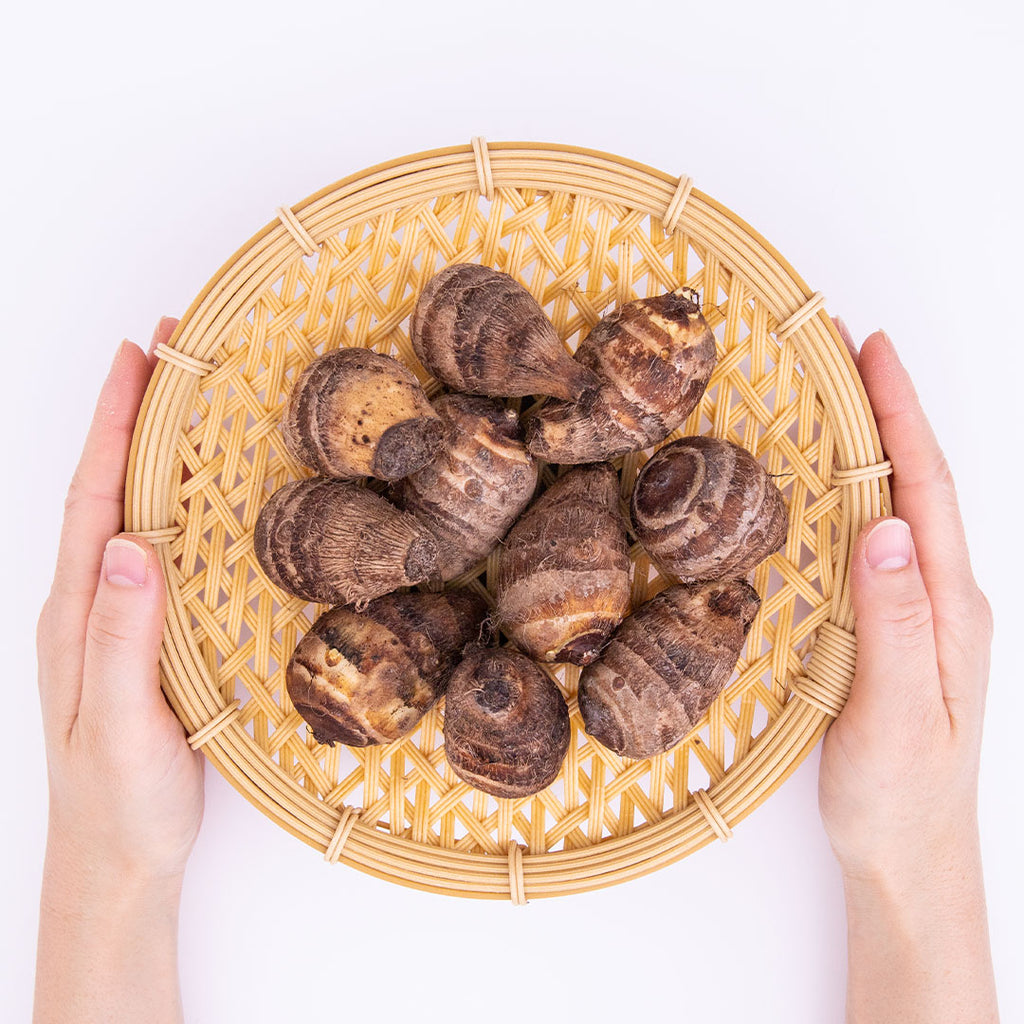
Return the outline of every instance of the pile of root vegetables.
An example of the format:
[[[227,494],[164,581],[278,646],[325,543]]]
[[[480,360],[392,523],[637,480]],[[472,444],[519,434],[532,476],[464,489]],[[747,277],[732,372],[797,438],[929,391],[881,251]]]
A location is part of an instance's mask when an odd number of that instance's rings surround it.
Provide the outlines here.
[[[657,445],[684,422],[705,391],[716,360],[715,340],[691,288],[624,304],[599,321],[570,356],[537,301],[511,277],[482,266],[455,263],[430,279],[418,299],[411,323],[411,342],[424,367],[451,390],[430,402],[411,371],[394,359],[365,349],[339,349],[306,366],[287,399],[281,429],[287,451],[318,475],[288,483],[273,494],[260,512],[253,540],[258,561],[271,582],[302,599],[333,605],[298,643],[287,669],[288,695],[320,743],[360,746],[392,742],[411,731],[443,693],[445,755],[459,778],[496,797],[518,797],[537,792],[556,779],[570,740],[569,709],[543,663],[569,662],[582,667],[577,700],[586,733],[620,755],[642,759],[670,749],[692,730],[730,677],[761,599],[744,577],[786,540],[787,512],[782,494],[747,450],[714,437],[684,437],[661,447],[642,467],[630,499],[631,531],[664,575],[678,581],[631,611],[631,563],[617,475],[609,460]],[[436,587],[463,575],[498,549],[493,609],[473,589]],[[541,461],[569,467],[535,498]],[[542,397],[522,418],[504,399]],[[366,486],[366,477],[386,482],[385,488]]]

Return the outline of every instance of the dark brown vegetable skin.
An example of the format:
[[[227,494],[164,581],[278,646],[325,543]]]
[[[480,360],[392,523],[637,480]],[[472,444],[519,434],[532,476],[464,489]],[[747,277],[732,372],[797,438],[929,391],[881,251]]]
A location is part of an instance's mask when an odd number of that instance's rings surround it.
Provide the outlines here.
[[[496,624],[525,652],[544,662],[568,661],[582,666],[594,660],[614,628],[630,610],[630,564],[625,526],[619,510],[617,474],[608,463],[577,467],[563,475],[529,507],[509,533],[500,551],[495,614]]]
[[[410,732],[443,692],[453,665],[465,645],[478,639],[487,606],[479,596],[464,590],[450,594],[410,593],[385,596],[369,604],[362,613],[340,606],[321,615],[299,643],[287,667],[287,687],[290,698],[319,743],[361,746],[391,742]]]
[[[538,466],[523,444],[517,414],[494,399],[450,393],[435,400],[434,406],[445,427],[445,452],[437,460],[392,485],[389,495],[397,506],[410,513],[429,530],[438,542],[438,570],[441,580],[454,579],[491,553],[530,500],[536,488]]]
[[[785,543],[788,526],[788,513],[784,497],[763,468],[746,449],[716,437],[685,437],[663,447],[644,465],[637,479],[631,501],[631,517],[638,540],[661,569],[683,582],[743,576]]]
[[[252,543],[258,562],[270,581],[288,592],[305,600],[334,604],[355,602],[360,605],[394,590],[426,580],[436,571],[437,547],[435,540],[414,518],[394,508],[380,496],[349,482],[317,477],[289,482],[275,492],[259,512]]]
[[[691,289],[682,288],[661,296],[628,302],[601,320],[580,344],[574,358],[601,378],[601,389],[577,402],[549,401],[525,421],[528,448],[542,460],[562,464],[576,464],[603,460],[656,445],[682,424],[704,393],[716,361],[715,340]]]
[[[399,479],[434,459],[442,447],[443,426],[414,374],[396,359],[363,348],[341,348],[318,357],[302,371],[290,395],[280,429],[287,448],[297,460],[324,475],[342,478],[372,476],[387,480]]]
[[[470,648],[451,676],[446,697],[444,731],[446,757],[457,775],[472,786],[497,797],[522,797],[544,790],[557,776],[569,746],[570,728],[567,706],[557,686],[532,660],[514,650]]]
[[[617,754],[642,759],[667,751],[692,730],[729,680],[761,600],[746,582],[731,580],[692,586],[674,585],[654,597],[621,624],[599,661],[584,669],[579,684],[578,703],[586,732]]]
[[[495,397],[552,395],[571,400],[599,384],[594,374],[569,355],[552,325],[533,296],[511,276],[477,264],[451,264],[428,281],[418,298],[411,322],[411,342],[418,357],[428,371],[454,390]]]

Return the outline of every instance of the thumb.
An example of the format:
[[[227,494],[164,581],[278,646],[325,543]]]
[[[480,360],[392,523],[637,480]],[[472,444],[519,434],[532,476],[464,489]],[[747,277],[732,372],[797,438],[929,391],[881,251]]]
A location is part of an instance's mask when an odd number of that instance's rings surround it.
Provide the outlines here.
[[[901,709],[920,708],[924,702],[941,697],[931,605],[919,567],[909,525],[897,518],[885,518],[872,521],[863,529],[855,544],[851,564],[852,601],[856,619],[857,655],[855,675],[848,704],[851,712],[881,728]]]
[[[166,602],[163,575],[155,551],[146,541],[122,533],[107,542],[96,592],[87,625],[80,716],[116,722],[119,728],[136,725],[155,713],[163,714],[168,709],[159,687],[158,665]]]

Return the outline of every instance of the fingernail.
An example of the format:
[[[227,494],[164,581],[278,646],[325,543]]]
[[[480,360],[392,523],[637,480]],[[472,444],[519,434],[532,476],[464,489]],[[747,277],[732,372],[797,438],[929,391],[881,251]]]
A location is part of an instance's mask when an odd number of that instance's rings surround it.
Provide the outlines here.
[[[891,518],[879,522],[868,535],[865,548],[865,557],[870,567],[877,570],[897,570],[905,567],[910,563],[911,549],[911,534],[908,525],[902,520]]]
[[[147,582],[147,553],[133,542],[122,538],[113,538],[106,545],[104,559],[104,571],[106,580],[113,585],[124,587],[141,587]]]
[[[162,316],[154,330],[151,340],[151,346],[156,344],[158,338],[167,333],[169,326],[173,334],[173,327],[177,326],[177,319],[169,316]]]
[[[111,362],[111,371],[115,367],[122,357],[126,348],[130,343],[125,337],[119,344],[116,350],[113,358]]]
[[[832,319],[839,333],[851,354],[855,359],[858,353],[856,346],[850,331],[844,320],[839,316],[833,316]]]

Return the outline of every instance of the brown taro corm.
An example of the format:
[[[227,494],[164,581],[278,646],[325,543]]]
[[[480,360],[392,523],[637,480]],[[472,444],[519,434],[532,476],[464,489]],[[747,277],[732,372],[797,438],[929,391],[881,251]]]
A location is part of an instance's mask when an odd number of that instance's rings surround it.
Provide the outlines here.
[[[631,500],[631,516],[637,538],[659,568],[683,582],[743,576],[785,543],[788,526],[788,512],[784,497],[761,465],[747,450],[724,439],[697,436],[682,438],[663,447],[644,465],[637,479]]]
[[[351,482],[315,477],[287,483],[273,494],[259,512],[252,543],[259,564],[271,582],[304,600],[334,604],[355,602],[359,606],[401,587],[425,581],[437,571],[437,542],[413,517],[396,509],[383,498]]]
[[[600,320],[578,346],[574,359],[600,378],[600,389],[573,402],[549,401],[525,420],[527,446],[537,457],[552,463],[577,464],[609,459],[656,445],[681,425],[703,396],[716,361],[715,337],[700,310],[697,293],[686,287],[660,296],[628,302]]]
[[[630,610],[630,562],[626,529],[619,507],[618,477],[609,463],[573,468],[557,479],[523,514],[508,535],[500,550],[495,611],[496,624],[526,653],[543,662],[570,662],[584,666],[595,659],[614,628]]]
[[[438,540],[438,575],[445,581],[456,578],[488,556],[502,539],[535,492],[539,466],[522,443],[517,414],[495,399],[453,393],[439,397],[433,404],[445,428],[445,453],[434,461],[392,485],[388,495],[396,505],[413,515]]]
[[[615,753],[633,758],[647,758],[671,749],[696,726],[707,709],[728,682],[761,602],[755,590],[743,581],[729,580],[690,586],[673,585],[644,604],[621,624],[598,661],[582,670],[577,699],[586,732]]]
[[[339,606],[321,615],[296,647],[286,671],[288,695],[319,743],[361,746],[391,742],[410,732],[444,691],[452,668],[466,644],[479,639],[486,610],[485,601],[468,589],[452,593],[409,593],[388,595],[370,603],[362,612]]]
[[[298,461],[324,475],[342,478],[371,476],[386,480],[398,479],[432,461],[442,449],[443,426],[414,374],[396,359],[364,348],[341,348],[318,357],[302,371],[289,397],[280,429],[287,449]]]
[[[428,281],[416,303],[411,322],[411,342],[418,358],[429,372],[451,388],[468,393],[498,397],[550,395],[573,400],[599,384],[593,372],[572,359],[537,300],[511,276],[477,264],[453,264],[446,267]]]
[[[472,786],[497,797],[521,797],[541,791],[557,777],[569,745],[570,731],[568,708],[558,686],[531,659],[513,649],[470,647],[450,678],[446,699],[444,733],[446,758],[457,775]]]

